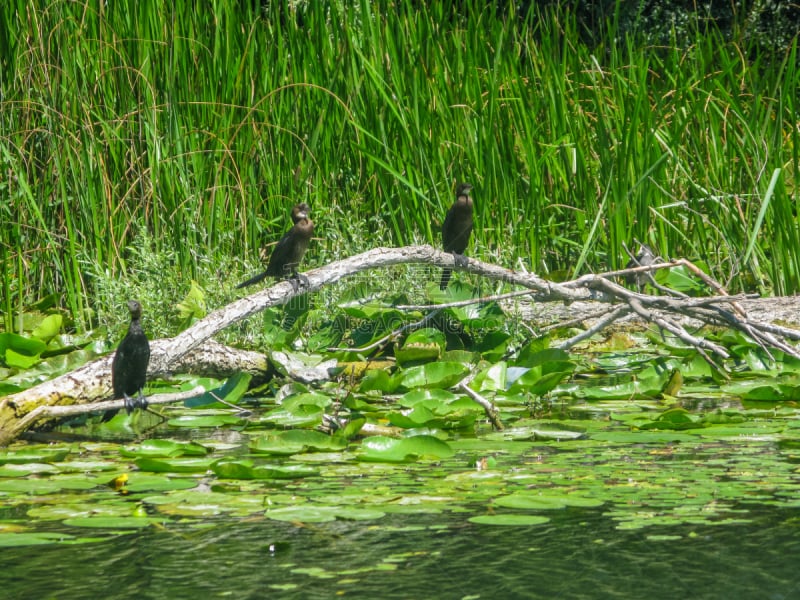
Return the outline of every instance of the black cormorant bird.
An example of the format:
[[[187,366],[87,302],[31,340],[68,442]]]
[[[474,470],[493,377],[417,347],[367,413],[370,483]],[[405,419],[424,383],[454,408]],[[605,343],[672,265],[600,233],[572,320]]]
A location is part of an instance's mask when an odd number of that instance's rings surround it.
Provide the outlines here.
[[[309,245],[314,229],[313,222],[309,219],[310,207],[305,203],[299,203],[293,207],[291,216],[294,225],[280,240],[271,254],[267,270],[235,286],[241,288],[258,283],[267,277],[300,279],[297,270]]]
[[[625,266],[626,269],[642,266],[648,266],[656,263],[657,257],[647,245],[639,243],[639,248],[635,257],[631,258]],[[651,277],[650,272],[643,272],[639,273],[632,273],[625,275],[625,281],[630,284],[636,284],[637,288],[641,291],[642,287],[649,281]]]
[[[468,183],[462,183],[457,186],[456,193],[456,200],[449,210],[443,223],[442,230],[443,250],[454,254],[455,263],[460,266],[466,266],[466,259],[463,255],[467,247],[473,226],[473,202],[470,196],[472,185]],[[442,273],[440,284],[440,290],[446,290],[453,269],[445,268]]]
[[[129,414],[138,407],[143,409],[147,407],[147,402],[142,392],[146,379],[146,374],[150,356],[150,349],[148,339],[140,323],[142,311],[141,304],[135,300],[129,300],[127,304],[130,312],[131,320],[127,333],[118,346],[112,362],[112,383],[114,399],[124,398],[126,410]],[[110,420],[118,410],[105,411],[103,422]]]

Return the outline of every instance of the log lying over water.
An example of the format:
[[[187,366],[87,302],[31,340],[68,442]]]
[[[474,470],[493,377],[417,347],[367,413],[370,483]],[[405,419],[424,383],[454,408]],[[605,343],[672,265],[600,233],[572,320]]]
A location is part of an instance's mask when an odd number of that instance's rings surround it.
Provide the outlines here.
[[[515,271],[470,258],[462,268],[468,272],[524,288],[513,295],[525,294],[535,310],[546,305],[563,309],[564,319],[554,318],[558,311],[546,312],[551,326],[565,326],[576,322],[578,308],[587,307],[587,318],[594,318],[586,331],[559,343],[559,347],[567,348],[630,315],[663,328],[695,347],[710,361],[728,355],[723,347],[691,334],[684,320],[739,329],[767,349],[775,348],[800,359],[800,354],[786,341],[800,339],[800,331],[771,323],[768,315],[749,316],[750,298],[728,296],[714,282],[706,281],[718,295],[704,298],[656,296],[633,292],[614,282],[615,277],[632,273],[648,273],[680,264],[694,266],[685,261],[661,263],[616,272],[585,276],[563,283],[549,282],[533,274]],[[211,313],[175,337],[152,342],[148,379],[175,373],[189,373],[226,377],[240,371],[263,375],[269,369],[266,355],[226,347],[210,340],[216,333],[267,308],[288,302],[295,296],[314,291],[360,272],[402,264],[425,264],[462,270],[451,255],[426,245],[398,248],[379,248],[306,272],[307,285],[297,286],[285,281],[238,299]],[[71,372],[29,389],[0,399],[0,445],[8,444],[27,429],[58,417],[58,412],[38,408],[83,404],[85,413],[97,410],[96,403],[107,399],[111,396],[110,354]],[[759,314],[765,302],[771,307],[787,305],[771,300],[758,300]],[[506,295],[471,301],[502,300]],[[527,316],[534,318],[533,309]]]

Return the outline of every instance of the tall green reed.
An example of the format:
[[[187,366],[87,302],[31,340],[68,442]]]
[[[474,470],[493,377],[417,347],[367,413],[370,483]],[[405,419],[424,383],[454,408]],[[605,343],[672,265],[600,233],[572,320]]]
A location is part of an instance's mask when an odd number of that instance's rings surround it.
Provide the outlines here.
[[[0,20],[18,25],[2,42],[9,50],[0,84],[0,190],[10,201],[3,219],[3,312],[18,310],[41,294],[58,292],[82,328],[95,305],[96,277],[128,279],[141,267],[141,253],[131,250],[138,236],[175,273],[177,286],[201,272],[199,262],[228,264],[231,255],[253,268],[258,248],[283,234],[289,206],[300,199],[311,202],[320,237],[308,259],[319,263],[380,243],[434,242],[457,180],[474,183],[477,221],[473,254],[558,277],[617,267],[627,260],[621,246],[637,238],[654,246],[664,256],[684,256],[700,262],[732,288],[790,293],[798,290],[796,91],[798,87],[796,46],[781,61],[771,61],[698,26],[694,45],[651,47],[620,35],[612,21],[596,48],[583,45],[574,16],[555,7],[531,12],[526,19],[484,3],[464,3],[459,14],[442,4],[368,2],[265,4],[216,0],[203,11],[186,0],[97,4],[61,1],[51,3],[11,1],[0,6]]]

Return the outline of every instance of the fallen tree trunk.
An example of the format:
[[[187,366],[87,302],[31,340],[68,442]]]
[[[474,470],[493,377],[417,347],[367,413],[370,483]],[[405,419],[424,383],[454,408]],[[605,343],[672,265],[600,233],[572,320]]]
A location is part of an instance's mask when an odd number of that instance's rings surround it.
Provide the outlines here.
[[[0,399],[0,446],[8,444],[33,425],[43,425],[53,417],[67,416],[40,410],[44,407],[71,406],[81,405],[82,409],[69,414],[79,414],[107,409],[94,404],[112,397],[110,370],[113,352],[68,373],[28,389]],[[268,359],[264,354],[232,348],[209,340],[171,364],[174,372],[189,372],[202,376],[225,378],[242,371],[261,377],[268,369]],[[150,343],[153,354],[162,354],[165,340],[156,340]],[[170,372],[148,369],[148,378],[168,376]],[[181,397],[171,401],[176,402],[186,399]],[[36,419],[31,419],[30,414],[36,415]]]
[[[611,281],[615,277],[630,273],[647,273],[681,264],[693,266],[685,261],[655,264],[601,275],[589,275],[564,283],[548,282],[533,274],[515,271],[469,258],[463,270],[525,288],[529,297],[536,302],[585,303],[611,305],[588,331],[560,343],[561,347],[567,348],[631,313],[670,332],[697,349],[708,360],[713,362],[712,355],[728,356],[724,348],[689,333],[676,317],[696,319],[700,322],[728,326],[741,330],[766,348],[776,348],[800,359],[800,354],[786,340],[800,338],[797,330],[750,319],[741,305],[742,297],[729,297],[713,282],[706,282],[721,295],[704,298],[689,298],[654,296],[633,292]],[[224,377],[240,371],[262,374],[268,369],[268,359],[261,354],[228,348],[209,340],[218,332],[269,307],[285,303],[297,295],[313,292],[347,277],[368,270],[402,264],[427,264],[458,269],[452,254],[437,250],[430,246],[413,246],[401,248],[379,248],[306,272],[307,284],[298,288],[286,280],[235,301],[211,313],[175,337],[152,342],[148,379],[179,372],[189,372]],[[62,376],[0,400],[0,445],[6,445],[34,423],[27,415],[41,406],[86,404],[85,413],[96,409],[91,404],[109,397],[111,391],[110,372],[111,354]],[[46,418],[48,411],[39,411]]]

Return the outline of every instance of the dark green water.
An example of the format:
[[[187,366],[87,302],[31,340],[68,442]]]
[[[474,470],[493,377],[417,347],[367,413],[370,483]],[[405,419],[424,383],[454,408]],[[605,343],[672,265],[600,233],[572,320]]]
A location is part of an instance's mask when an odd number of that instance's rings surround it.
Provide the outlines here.
[[[218,520],[201,530],[170,524],[167,530],[150,529],[107,542],[70,546],[41,546],[3,549],[0,576],[0,598],[65,600],[95,598],[179,599],[232,598],[489,598],[734,599],[800,599],[800,510],[776,509],[749,515],[754,520],[746,525],[660,527],[620,532],[600,509],[559,511],[548,525],[530,527],[492,527],[462,522],[459,514],[386,516],[379,525],[338,521],[300,527],[270,520],[256,521]],[[319,568],[328,578],[293,572],[294,568]],[[650,540],[653,534],[683,536],[674,540]],[[376,566],[394,564],[397,570],[382,571]],[[366,569],[358,574],[341,574],[345,569]],[[395,530],[416,525],[425,529],[405,531]]]

